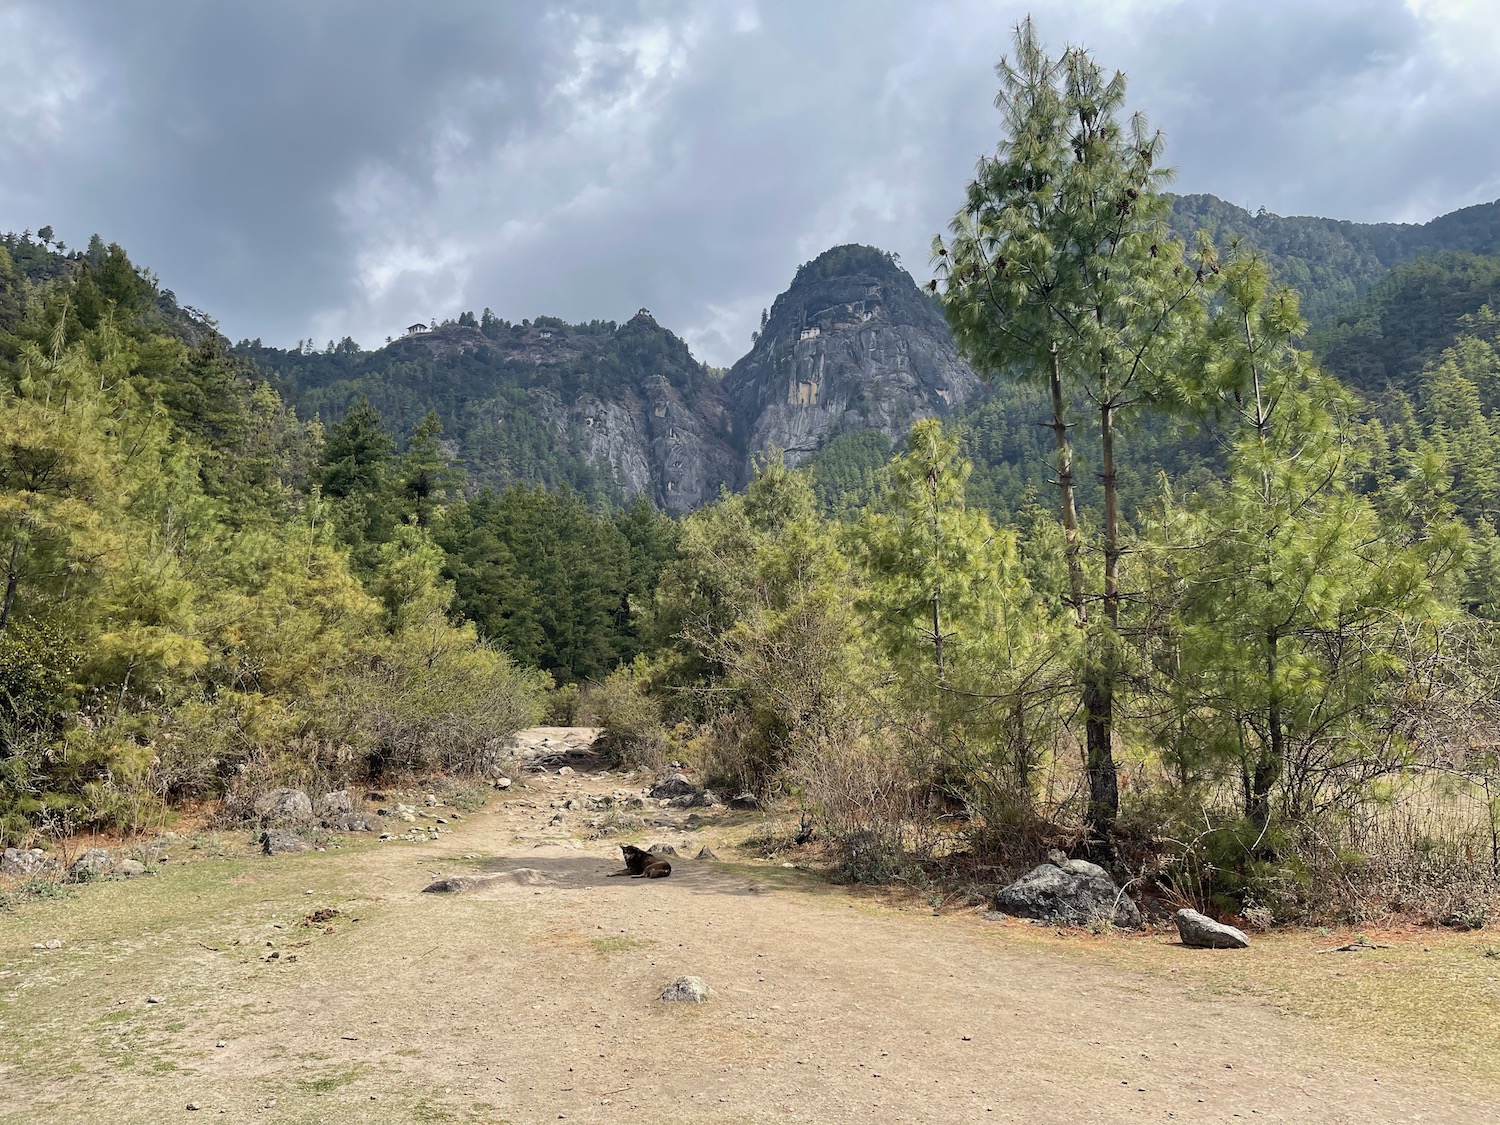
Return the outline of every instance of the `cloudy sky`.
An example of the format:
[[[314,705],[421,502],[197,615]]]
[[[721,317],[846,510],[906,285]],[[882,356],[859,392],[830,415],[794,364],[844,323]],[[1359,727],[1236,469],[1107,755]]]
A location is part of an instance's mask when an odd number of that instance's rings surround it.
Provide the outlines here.
[[[923,0],[598,0],[594,3],[247,0],[239,2],[0,0],[0,230],[51,226],[77,246],[94,231],[121,243],[184,301],[216,315],[227,334],[281,344],[350,336],[371,347],[413,322],[489,306],[500,316],[625,319],[644,304],[710,363],[728,364],[746,350],[758,317],[800,263],[836,242],[861,241],[899,252],[918,279],[927,277],[926,246],[958,206],[976,156],[997,141],[993,66],[1028,7],[1049,44],[1081,43],[1130,76],[1131,102],[1165,131],[1179,191],[1212,193],[1251,208],[1363,220],[1419,221],[1500,195],[1500,4],[1492,0]]]

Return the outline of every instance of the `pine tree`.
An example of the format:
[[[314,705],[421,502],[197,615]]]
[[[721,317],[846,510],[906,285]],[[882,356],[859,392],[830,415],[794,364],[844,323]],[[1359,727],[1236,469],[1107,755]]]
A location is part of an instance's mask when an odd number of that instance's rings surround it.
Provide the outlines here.
[[[1126,77],[1107,74],[1086,51],[1071,47],[1054,60],[1045,53],[1029,17],[1016,28],[1014,54],[998,64],[1004,133],[995,156],[982,159],[948,243],[934,240],[933,255],[944,286],[943,302],[961,351],[978,370],[1043,382],[1049,389],[1061,515],[1067,538],[1068,597],[1078,626],[1089,635],[1081,678],[1089,785],[1088,823],[1093,847],[1108,851],[1119,798],[1112,742],[1119,663],[1120,564],[1124,549],[1118,498],[1116,437],[1120,416],[1151,397],[1170,362],[1209,262],[1189,264],[1165,227],[1169,206],[1158,190],[1170,174],[1159,165],[1164,142],[1138,113],[1122,124]],[[1102,572],[1097,589],[1089,590],[1075,487],[1071,411],[1077,399],[1085,399],[1095,412],[1103,511],[1097,521]]]

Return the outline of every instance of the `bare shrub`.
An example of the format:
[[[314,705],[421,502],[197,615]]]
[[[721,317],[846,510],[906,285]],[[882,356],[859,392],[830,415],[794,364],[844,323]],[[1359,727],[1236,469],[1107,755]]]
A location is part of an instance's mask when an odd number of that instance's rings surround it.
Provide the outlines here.
[[[615,767],[662,769],[666,761],[666,739],[661,706],[649,693],[651,683],[644,662],[638,660],[635,664],[619,668],[599,684],[589,686],[579,708],[603,729],[594,747]]]
[[[921,788],[896,740],[852,725],[831,731],[792,762],[787,776],[827,835],[836,855],[836,875],[853,882],[884,882],[900,877],[927,851],[932,837]]]

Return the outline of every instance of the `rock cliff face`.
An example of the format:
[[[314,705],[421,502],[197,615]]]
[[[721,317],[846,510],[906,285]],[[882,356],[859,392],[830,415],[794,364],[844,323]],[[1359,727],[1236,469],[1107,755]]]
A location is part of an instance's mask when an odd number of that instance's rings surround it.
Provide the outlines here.
[[[916,417],[948,413],[971,399],[981,383],[958,357],[941,314],[889,255],[869,247],[833,248],[800,268],[790,288],[777,299],[753,348],[723,380],[693,358],[685,344],[643,309],[625,323],[568,324],[550,316],[515,324],[495,319],[418,331],[370,353],[351,346],[322,353],[255,348],[250,356],[277,375],[279,384],[305,416],[339,417],[365,395],[393,430],[404,434],[434,408],[472,487],[502,487],[517,481],[576,488],[593,498],[626,501],[642,496],[677,515],[712,501],[723,487],[744,485],[755,457],[774,446],[797,465],[845,430],[878,429],[899,443]]]
[[[801,267],[790,288],[777,299],[751,352],[734,365],[725,383],[742,455],[741,480],[745,479],[754,458],[772,447],[782,450],[789,464],[802,463],[839,432],[875,428],[900,443],[914,419],[951,413],[980,391],[981,381],[958,356],[942,314],[889,255],[869,247],[841,245]]]
[[[709,502],[737,479],[740,454],[730,441],[731,419],[722,381],[692,357],[686,345],[643,310],[622,325],[604,322],[576,325],[545,317],[516,324],[488,320],[484,328],[457,324],[416,332],[375,351],[291,352],[263,349],[252,353],[259,364],[278,373],[282,385],[304,413],[339,417],[363,394],[393,429],[406,432],[430,409],[436,409],[471,486],[502,486],[519,481],[572,486],[592,495],[627,502],[641,495],[675,515]]]

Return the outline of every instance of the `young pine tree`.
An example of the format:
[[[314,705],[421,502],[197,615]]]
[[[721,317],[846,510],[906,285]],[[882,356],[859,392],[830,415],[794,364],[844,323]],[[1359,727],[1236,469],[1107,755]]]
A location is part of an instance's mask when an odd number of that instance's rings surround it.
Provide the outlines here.
[[[946,242],[934,240],[934,259],[944,286],[942,298],[960,350],[979,371],[1043,383],[1049,391],[1061,519],[1065,530],[1069,600],[1077,626],[1087,634],[1079,676],[1085,721],[1091,846],[1107,852],[1120,798],[1112,745],[1119,674],[1120,562],[1125,549],[1117,492],[1117,432],[1121,416],[1151,399],[1156,381],[1171,364],[1210,262],[1189,263],[1165,226],[1169,206],[1158,190],[1170,174],[1159,163],[1164,143],[1138,113],[1124,123],[1125,76],[1107,72],[1083,49],[1070,48],[1054,59],[1046,53],[1028,16],[1016,29],[1014,54],[997,65],[1004,133],[995,155],[982,159]],[[1103,509],[1087,526],[1098,528],[1096,543],[1085,544],[1074,487],[1073,408],[1081,400],[1092,408]],[[1097,584],[1085,565],[1085,547],[1103,561]]]

